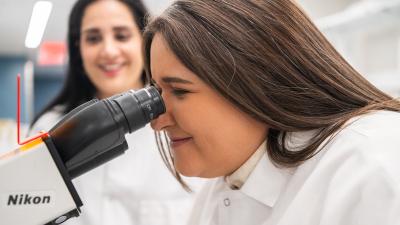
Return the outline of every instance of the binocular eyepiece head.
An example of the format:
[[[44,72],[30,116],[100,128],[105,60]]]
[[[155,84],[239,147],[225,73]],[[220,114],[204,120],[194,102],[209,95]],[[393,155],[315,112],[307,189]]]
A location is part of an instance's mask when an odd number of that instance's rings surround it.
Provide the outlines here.
[[[125,139],[125,134],[133,132],[143,127],[151,121],[166,111],[164,103],[160,94],[155,87],[150,86],[133,92],[133,90],[104,99],[100,100],[95,99],[81,105],[70,112],[48,132],[62,160],[65,164],[71,178],[74,178],[110,160],[123,153],[128,147],[127,143]]]

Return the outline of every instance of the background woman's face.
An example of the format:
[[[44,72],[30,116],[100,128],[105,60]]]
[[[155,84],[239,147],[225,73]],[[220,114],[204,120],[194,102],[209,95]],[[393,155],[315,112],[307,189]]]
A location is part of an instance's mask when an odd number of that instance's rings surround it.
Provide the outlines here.
[[[211,177],[221,176],[230,174],[246,161],[265,139],[267,130],[267,126],[239,110],[213,89],[206,84],[182,64],[168,47],[160,34],[156,34],[151,45],[151,71],[153,80],[162,90],[162,96],[165,101],[167,112],[151,123],[154,130],[165,130],[171,142],[172,151],[177,171],[186,176]]]
[[[95,1],[86,8],[82,21],[80,44],[80,49],[83,61],[84,69],[97,90],[97,97],[102,98],[106,97],[131,89],[136,89],[142,87],[141,75],[143,68],[143,59],[141,53],[141,33],[135,22],[130,10],[125,4],[118,1]]]

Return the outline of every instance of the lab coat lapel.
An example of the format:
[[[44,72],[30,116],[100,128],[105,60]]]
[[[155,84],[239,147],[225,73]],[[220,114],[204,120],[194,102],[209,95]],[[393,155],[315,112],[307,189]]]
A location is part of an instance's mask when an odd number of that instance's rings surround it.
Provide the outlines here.
[[[242,187],[241,190],[244,194],[272,208],[275,204],[283,190],[287,182],[291,175],[289,170],[279,169],[273,165],[269,158],[266,152],[257,165],[254,170],[251,174],[248,179]]]

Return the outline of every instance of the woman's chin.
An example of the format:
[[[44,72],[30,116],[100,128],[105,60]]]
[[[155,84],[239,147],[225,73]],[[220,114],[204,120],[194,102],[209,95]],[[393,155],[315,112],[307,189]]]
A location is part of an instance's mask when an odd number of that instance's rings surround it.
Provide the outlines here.
[[[191,167],[190,168],[186,167],[177,167],[176,165],[176,171],[180,174],[186,177],[191,177],[208,178],[213,178],[218,177],[218,175],[212,174],[207,172],[207,171],[195,169]]]
[[[177,172],[182,175],[186,177],[201,177],[199,171],[191,167],[183,166],[181,166],[175,165]]]

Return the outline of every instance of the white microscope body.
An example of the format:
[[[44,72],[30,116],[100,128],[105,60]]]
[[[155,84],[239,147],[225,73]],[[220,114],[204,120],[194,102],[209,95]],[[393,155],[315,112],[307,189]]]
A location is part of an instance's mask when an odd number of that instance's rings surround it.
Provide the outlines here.
[[[57,153],[51,150],[47,147],[46,142],[50,143],[50,139],[44,141],[40,138],[17,149],[0,156],[0,178],[1,182],[0,187],[0,224],[5,225],[49,224],[60,224],[70,217],[79,215],[80,209],[82,203],[74,188],[63,164]]]

